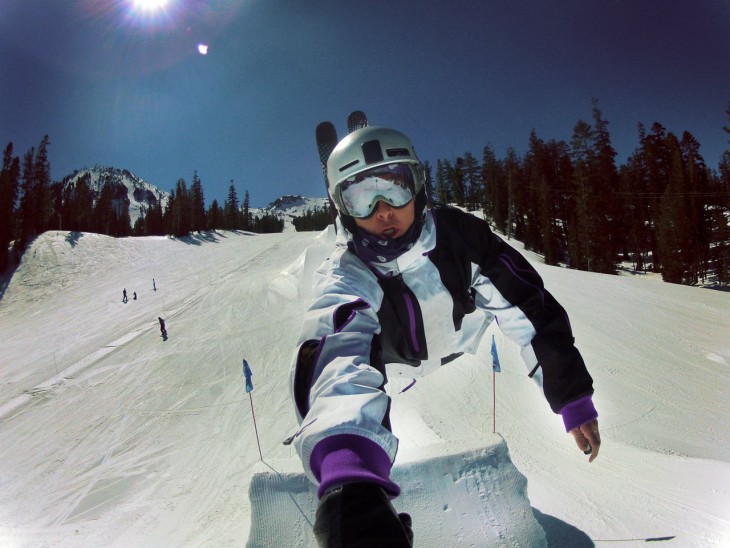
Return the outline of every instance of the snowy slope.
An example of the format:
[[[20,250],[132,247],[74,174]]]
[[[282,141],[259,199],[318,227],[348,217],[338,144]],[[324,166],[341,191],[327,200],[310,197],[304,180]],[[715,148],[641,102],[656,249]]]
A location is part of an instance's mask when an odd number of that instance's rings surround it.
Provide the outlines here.
[[[268,465],[297,463],[292,449],[280,443],[297,428],[288,391],[288,369],[302,313],[308,302],[307,280],[332,243],[331,230],[320,233],[253,234],[222,232],[182,239],[148,238],[114,239],[99,235],[50,232],[39,237],[24,257],[0,303],[0,546],[245,546],[252,531],[249,490],[254,472]],[[599,459],[589,465],[526,375],[515,346],[495,331],[503,370],[496,378],[496,428],[512,466],[527,479],[526,494],[509,491],[531,507],[551,546],[629,546],[651,540],[674,547],[730,546],[730,337],[730,293],[659,283],[645,277],[604,276],[546,266],[534,263],[570,315],[577,342],[593,374],[604,442]],[[443,445],[427,477],[445,478],[454,470],[446,452],[494,447],[491,370],[487,340],[476,357],[463,357],[401,393],[408,379],[391,382],[394,429],[401,439],[400,463],[407,464]],[[495,508],[487,531],[495,535],[520,526],[526,518],[510,511],[500,492],[477,490],[481,504]],[[252,364],[255,388],[252,400],[265,463],[260,463],[249,398],[243,389],[241,358]],[[451,546],[454,538],[425,537],[431,523],[414,523],[418,546]],[[429,479],[417,505],[446,511]],[[472,494],[453,481],[452,508],[471,508]],[[462,534],[478,537],[485,522],[463,519]],[[157,316],[167,319],[168,341],[161,340]],[[292,503],[284,517],[293,523],[302,512]],[[121,303],[123,287],[139,299]],[[407,509],[405,496],[395,504],[418,515],[420,506]],[[485,456],[471,470],[490,470]]]

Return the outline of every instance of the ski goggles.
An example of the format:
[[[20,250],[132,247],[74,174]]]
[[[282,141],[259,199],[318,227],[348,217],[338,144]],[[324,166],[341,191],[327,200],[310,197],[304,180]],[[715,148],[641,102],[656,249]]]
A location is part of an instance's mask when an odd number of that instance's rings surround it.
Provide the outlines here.
[[[357,174],[342,181],[339,186],[340,205],[346,210],[342,212],[353,217],[362,219],[370,217],[375,213],[378,201],[383,201],[395,208],[401,208],[408,204],[414,197],[415,182],[412,168],[408,164],[399,163],[379,166]]]

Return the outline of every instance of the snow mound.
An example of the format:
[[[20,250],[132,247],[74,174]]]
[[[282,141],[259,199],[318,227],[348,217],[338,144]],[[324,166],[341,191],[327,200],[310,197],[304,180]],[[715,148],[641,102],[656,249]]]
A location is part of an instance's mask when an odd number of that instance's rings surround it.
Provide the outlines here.
[[[416,545],[430,539],[448,539],[452,546],[547,546],[545,533],[534,516],[527,494],[527,480],[513,464],[505,441],[499,435],[487,435],[483,439],[419,447],[416,451],[399,453],[392,477],[402,487],[402,493],[394,502],[396,510],[411,514]],[[298,459],[259,462],[254,468],[249,490],[251,522],[247,547],[284,546],[317,546],[311,529],[317,505],[316,489],[303,473]]]

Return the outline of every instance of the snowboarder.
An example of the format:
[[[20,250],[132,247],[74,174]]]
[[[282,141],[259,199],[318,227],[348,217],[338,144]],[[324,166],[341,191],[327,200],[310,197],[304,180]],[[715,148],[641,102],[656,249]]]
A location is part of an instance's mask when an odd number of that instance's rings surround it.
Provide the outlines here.
[[[544,287],[542,279],[524,257],[491,232],[486,221],[448,206],[427,206],[424,171],[408,138],[396,130],[370,126],[355,130],[336,145],[327,162],[328,191],[338,211],[336,247],[315,275],[314,302],[305,315],[291,371],[291,390],[301,428],[293,438],[306,473],[318,487],[319,505],[313,530],[320,546],[350,546],[354,540],[368,546],[411,546],[413,541],[410,516],[397,513],[389,500],[399,495],[400,489],[390,476],[398,445],[389,425],[390,398],[384,390],[388,374],[413,376],[434,371],[464,353],[474,353],[488,325],[495,317],[502,332],[519,345],[530,376],[540,383],[551,409],[562,416],[565,428],[591,461],[598,455],[600,439],[591,378],[575,345],[566,311]]]
[[[128,301],[127,291],[125,287],[123,290],[123,303],[125,303],[125,305]]]
[[[168,337],[167,331],[166,330],[165,321],[162,317],[158,317],[161,333],[162,338],[166,341]]]

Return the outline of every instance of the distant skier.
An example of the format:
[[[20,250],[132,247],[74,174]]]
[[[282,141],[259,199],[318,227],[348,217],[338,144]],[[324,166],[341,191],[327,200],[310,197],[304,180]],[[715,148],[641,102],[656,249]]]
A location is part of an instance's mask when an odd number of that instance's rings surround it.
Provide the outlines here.
[[[156,291],[156,285],[154,277],[153,279],[153,291],[157,292]]]
[[[137,300],[137,295],[136,290],[133,294],[133,300]]]
[[[447,206],[426,207],[425,174],[408,137],[394,130],[370,126],[352,132],[335,147],[327,163],[328,191],[338,210],[336,247],[315,275],[313,303],[305,314],[291,373],[292,398],[301,428],[293,439],[307,476],[320,487],[314,531],[320,546],[412,546],[413,536],[409,514],[398,514],[389,500],[400,494],[400,488],[390,476],[399,441],[391,432],[389,410],[392,402],[386,392],[387,374],[422,375],[437,370],[464,353],[475,353],[487,327],[495,317],[502,332],[518,344],[530,375],[541,384],[552,411],[561,414],[566,431],[572,434],[580,450],[595,459],[601,446],[591,378],[576,347],[566,311],[543,286],[543,281],[528,261],[492,232],[484,220]]]
[[[167,340],[168,336],[166,329],[165,322],[164,318],[158,317],[158,321],[159,319],[161,333],[163,340]]]
[[[125,287],[123,290],[123,303],[125,303],[125,305],[128,301],[127,291]]]

